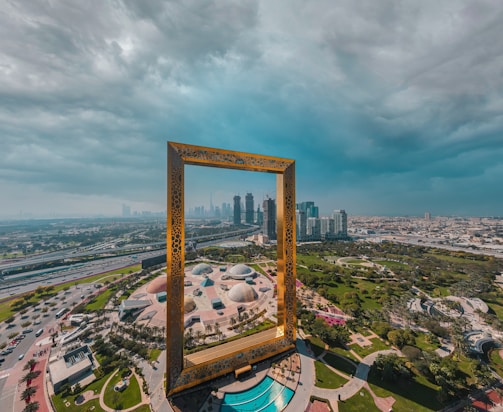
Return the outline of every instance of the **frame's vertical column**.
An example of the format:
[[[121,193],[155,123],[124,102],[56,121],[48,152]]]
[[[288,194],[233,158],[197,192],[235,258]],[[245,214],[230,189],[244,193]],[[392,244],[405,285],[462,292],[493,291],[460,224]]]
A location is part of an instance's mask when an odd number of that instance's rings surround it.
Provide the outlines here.
[[[167,181],[168,185],[166,247],[167,259],[167,317],[166,321],[167,327],[166,347],[167,353],[166,376],[166,390],[168,395],[175,386],[176,381],[182,372],[183,364],[183,313],[182,309],[184,292],[183,290],[184,264],[184,164],[175,147],[168,142],[168,172]]]
[[[282,173],[277,175],[277,188],[278,210],[277,219],[278,225],[277,229],[278,233],[277,257],[278,273],[278,331],[289,340],[293,343],[296,338],[296,286],[295,282],[296,276],[296,235],[295,206],[295,163],[293,162]]]

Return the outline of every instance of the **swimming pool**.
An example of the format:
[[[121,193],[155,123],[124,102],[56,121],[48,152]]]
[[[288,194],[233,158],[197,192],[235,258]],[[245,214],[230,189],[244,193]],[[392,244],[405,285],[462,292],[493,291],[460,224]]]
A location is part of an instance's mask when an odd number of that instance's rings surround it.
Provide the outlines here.
[[[266,376],[262,381],[255,386],[247,390],[236,393],[225,393],[220,411],[223,412],[274,412],[281,411],[290,401],[294,393],[292,390],[282,385],[268,376]]]

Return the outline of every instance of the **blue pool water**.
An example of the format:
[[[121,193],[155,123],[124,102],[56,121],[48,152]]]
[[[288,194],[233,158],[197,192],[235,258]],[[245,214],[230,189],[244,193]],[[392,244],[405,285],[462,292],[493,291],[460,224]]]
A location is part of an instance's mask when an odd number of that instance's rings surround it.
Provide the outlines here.
[[[275,412],[280,411],[288,404],[294,393],[292,390],[282,385],[268,376],[266,376],[259,384],[245,391],[234,393],[225,393],[220,412]]]

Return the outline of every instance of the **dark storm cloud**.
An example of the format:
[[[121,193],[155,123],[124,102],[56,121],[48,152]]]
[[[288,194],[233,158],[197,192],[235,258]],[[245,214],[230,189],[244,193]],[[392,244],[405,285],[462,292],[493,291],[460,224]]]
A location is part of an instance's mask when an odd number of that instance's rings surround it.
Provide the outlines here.
[[[439,213],[476,213],[477,199],[464,195],[466,185],[476,186],[478,195],[484,199],[484,213],[498,213],[503,194],[493,186],[502,176],[503,78],[503,7],[491,1],[385,1],[315,1],[275,2],[120,1],[110,2],[8,2],[0,16],[0,179],[9,189],[10,209],[14,211],[17,193],[35,187],[52,200],[69,193],[81,202],[102,195],[111,209],[122,202],[141,202],[159,210],[164,208],[166,139],[297,159],[298,200],[311,197],[326,210],[342,206],[360,213],[418,213],[435,205]]]

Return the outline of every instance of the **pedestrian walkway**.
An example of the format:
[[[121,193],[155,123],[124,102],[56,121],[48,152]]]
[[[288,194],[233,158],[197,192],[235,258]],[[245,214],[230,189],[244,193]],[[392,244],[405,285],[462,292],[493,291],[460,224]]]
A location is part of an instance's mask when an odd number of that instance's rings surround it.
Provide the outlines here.
[[[334,410],[338,400],[345,400],[350,398],[359,392],[363,388],[369,390],[378,408],[382,411],[388,412],[394,401],[394,398],[380,398],[376,396],[370,388],[367,382],[367,379],[370,368],[379,354],[383,354],[398,353],[394,350],[383,350],[371,354],[362,359],[362,360],[358,366],[354,377],[350,377],[350,380],[340,388],[332,389],[319,388],[314,386],[312,390],[312,395],[328,400]],[[313,358],[311,362],[315,362]],[[315,378],[313,378],[314,383]]]

